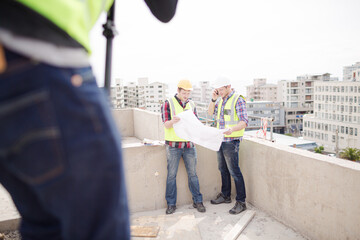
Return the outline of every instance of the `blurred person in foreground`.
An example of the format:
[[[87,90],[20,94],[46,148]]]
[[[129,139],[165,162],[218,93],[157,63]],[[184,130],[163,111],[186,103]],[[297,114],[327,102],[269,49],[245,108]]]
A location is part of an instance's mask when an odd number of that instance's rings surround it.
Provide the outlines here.
[[[123,166],[120,136],[112,118],[107,99],[98,87],[89,63],[89,32],[102,12],[109,10],[114,0],[89,0],[85,1],[71,0],[53,0],[49,1],[29,0],[0,0],[0,182],[9,192],[22,218],[20,228],[22,239],[50,240],[110,240],[129,239],[129,217]],[[153,14],[161,21],[168,22],[175,14],[177,0],[145,0]]]

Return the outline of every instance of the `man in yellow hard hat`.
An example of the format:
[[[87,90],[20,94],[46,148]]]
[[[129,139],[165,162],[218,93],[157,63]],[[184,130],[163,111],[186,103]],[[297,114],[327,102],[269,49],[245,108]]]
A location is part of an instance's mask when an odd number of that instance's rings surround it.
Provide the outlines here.
[[[190,94],[193,89],[190,81],[186,79],[183,80],[179,81],[178,85],[177,94],[173,97],[165,101],[161,108],[162,120],[164,124],[167,159],[167,170],[168,168],[166,187],[166,193],[165,197],[167,202],[166,214],[171,214],[175,212],[176,208],[177,193],[176,178],[180,159],[182,156],[187,171],[189,188],[192,195],[193,205],[199,212],[205,212],[206,210],[203,204],[202,194],[200,193],[200,189],[198,177],[196,173],[197,154],[194,143],[188,141],[177,136],[174,130],[173,125],[181,120],[176,115],[186,110],[193,111],[197,117],[197,114],[194,102],[189,99]]]
[[[219,129],[226,129],[221,147],[217,153],[218,161],[218,165],[221,175],[222,184],[221,191],[215,199],[211,200],[211,204],[231,203],[231,175],[233,178],[235,183],[236,195],[236,202],[234,207],[228,211],[231,214],[238,214],[247,209],[245,204],[246,194],[245,185],[242,173],[239,167],[239,159],[238,159],[240,143],[242,139],[244,131],[248,123],[245,98],[241,95],[237,94],[231,86],[231,81],[226,77],[218,77],[213,85],[214,89],[212,93],[212,99],[208,108],[208,114],[213,115],[216,120],[218,130]]]

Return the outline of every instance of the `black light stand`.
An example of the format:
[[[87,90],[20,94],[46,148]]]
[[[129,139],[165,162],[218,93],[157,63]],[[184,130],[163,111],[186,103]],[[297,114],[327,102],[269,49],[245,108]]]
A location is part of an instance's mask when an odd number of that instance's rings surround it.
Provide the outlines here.
[[[106,52],[105,73],[105,80],[104,85],[105,89],[110,96],[111,79],[111,75],[112,55],[112,47],[113,39],[117,33],[114,22],[115,6],[115,0],[114,1],[114,2],[107,14],[107,20],[105,24],[103,24],[103,34],[106,38],[107,39],[106,48]]]

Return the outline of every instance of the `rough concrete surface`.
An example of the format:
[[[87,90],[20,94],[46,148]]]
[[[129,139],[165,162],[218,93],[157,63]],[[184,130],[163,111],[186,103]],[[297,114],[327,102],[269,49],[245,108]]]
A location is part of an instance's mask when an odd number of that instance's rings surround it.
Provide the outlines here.
[[[21,240],[21,237],[18,231],[3,231],[5,232],[0,233],[0,240],[17,240]],[[1,238],[1,234],[3,234],[4,238],[3,239]]]
[[[157,238],[140,238],[134,237],[133,240],[170,239],[213,240],[223,239],[226,235],[236,224],[245,213],[245,212],[235,215],[228,214],[228,210],[232,208],[234,203],[227,204],[213,205],[206,201],[204,204],[207,210],[205,213],[200,213],[190,205],[179,206],[174,214],[170,215],[165,215],[165,209],[161,209],[147,212],[138,212],[131,215],[131,225],[154,226],[159,226],[160,230]],[[240,240],[267,240],[271,239],[284,240],[305,240],[305,238],[286,226],[277,221],[265,213],[255,208],[248,204],[248,209],[256,211],[255,217],[250,222],[237,239]]]
[[[2,185],[0,183],[0,232],[7,230],[16,230],[18,227],[20,219],[20,216],[8,192],[4,189]]]

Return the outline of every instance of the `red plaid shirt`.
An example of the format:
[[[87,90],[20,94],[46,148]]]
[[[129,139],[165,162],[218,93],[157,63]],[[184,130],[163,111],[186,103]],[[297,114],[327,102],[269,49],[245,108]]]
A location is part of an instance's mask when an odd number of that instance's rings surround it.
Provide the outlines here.
[[[164,123],[171,120],[171,116],[170,105],[168,100],[166,100],[161,107],[161,111],[162,119],[163,123]],[[181,148],[190,148],[194,147],[194,144],[193,143],[189,141],[185,142],[181,142],[165,141],[166,144],[172,147]],[[178,101],[181,106],[185,109],[187,103],[188,105],[189,101],[189,100],[183,103],[177,96],[176,94],[175,96],[176,100]],[[194,113],[196,117],[198,117],[196,109],[196,106],[193,110]]]

